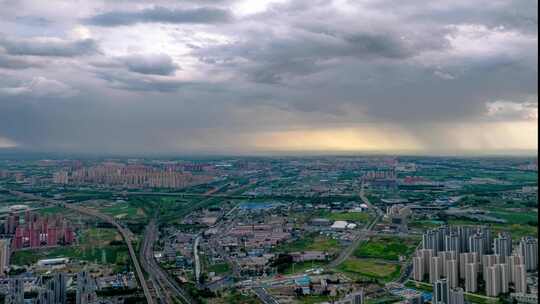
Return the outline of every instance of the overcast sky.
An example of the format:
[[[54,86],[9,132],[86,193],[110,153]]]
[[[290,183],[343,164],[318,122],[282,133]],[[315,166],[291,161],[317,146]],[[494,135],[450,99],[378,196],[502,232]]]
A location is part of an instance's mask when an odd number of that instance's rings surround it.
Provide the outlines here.
[[[461,0],[438,1],[344,0],[255,0],[118,0],[86,1],[0,0],[0,146],[39,151],[117,153],[257,153],[295,151],[369,151],[429,153],[498,153],[502,151],[537,150],[538,117],[537,62],[537,0]]]

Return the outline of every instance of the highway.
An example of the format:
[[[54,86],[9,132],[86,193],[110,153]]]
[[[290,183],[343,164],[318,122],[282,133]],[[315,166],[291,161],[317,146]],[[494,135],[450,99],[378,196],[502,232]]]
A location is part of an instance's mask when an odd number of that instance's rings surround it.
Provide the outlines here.
[[[279,304],[279,302],[266,291],[265,288],[261,287],[253,287],[252,289],[253,291],[261,301],[265,304]]]
[[[369,232],[373,227],[380,219],[379,214],[366,228],[359,231],[357,233],[351,244],[344,249],[337,258],[332,261],[329,265],[330,269],[331,268],[335,267],[344,262],[355,250],[361,243],[369,238]]]
[[[156,235],[150,231],[151,228],[149,224],[145,230],[144,236],[140,251],[140,258],[141,264],[149,276],[149,279],[153,286],[155,291],[158,303],[173,303],[171,297],[170,293],[168,292],[166,287],[161,280],[160,280],[148,270],[152,268],[148,261],[147,257],[153,255],[153,250],[152,250]]]
[[[313,198],[310,196],[292,195],[276,195],[260,196],[239,194],[221,193],[203,193],[181,192],[161,192],[139,191],[103,191],[101,192],[113,193],[116,195],[125,196],[129,196],[133,195],[140,196],[168,196],[192,198],[215,198],[215,197],[231,199],[300,199],[305,199],[310,200]],[[328,198],[342,199],[351,198],[358,198],[358,195],[342,194],[334,194]],[[101,191],[100,189],[96,189],[93,191]]]
[[[115,226],[122,236],[127,245],[129,253],[135,268],[136,273],[148,303],[153,304],[154,302],[149,290],[145,279],[135,251],[132,245],[131,240],[132,233],[129,229],[125,228],[117,222],[111,217],[93,210],[78,206],[73,206],[64,204],[65,208],[77,211],[81,213],[96,217]]]
[[[359,196],[363,203],[365,203],[370,209],[375,210],[376,214],[380,216],[384,216],[384,212],[372,204],[371,203],[367,198],[365,195],[364,189],[364,185],[362,182],[361,187],[361,189],[359,195]]]
[[[198,236],[195,239],[193,249],[194,253],[195,271],[195,275],[196,283],[199,284],[200,280],[201,267],[200,262],[198,251],[198,248],[201,236],[200,235],[196,235]]]
[[[149,290],[134,249],[133,248],[131,241],[132,234],[130,230],[125,228],[117,222],[111,217],[94,210],[92,210],[79,206],[75,206],[67,204],[51,199],[46,198],[32,194],[28,194],[23,192],[8,190],[10,194],[15,195],[29,199],[38,200],[68,209],[100,219],[115,226],[126,243],[132,261],[135,268],[135,272],[145,296],[148,304],[154,304],[154,301]]]
[[[335,267],[344,262],[355,250],[363,241],[368,239],[371,231],[377,222],[381,219],[384,214],[380,209],[371,204],[367,198],[364,194],[364,186],[362,183],[361,190],[359,196],[366,205],[376,213],[376,217],[369,223],[367,227],[358,231],[350,245],[341,252],[337,258],[332,261],[329,265],[330,269],[331,268]]]
[[[164,300],[167,304],[172,303],[170,304],[178,303],[173,299],[175,298],[179,300],[183,303],[190,304],[197,302],[193,299],[192,299],[188,292],[181,288],[156,262],[153,255],[153,245],[157,237],[157,227],[153,219],[146,227],[141,256],[142,263],[145,270],[151,277],[155,279],[157,283],[164,292],[165,294]]]

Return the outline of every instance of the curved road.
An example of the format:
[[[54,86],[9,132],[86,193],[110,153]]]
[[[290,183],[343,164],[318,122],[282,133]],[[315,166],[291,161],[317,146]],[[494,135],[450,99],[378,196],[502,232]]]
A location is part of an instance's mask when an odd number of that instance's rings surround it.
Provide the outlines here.
[[[354,251],[360,244],[360,243],[368,238],[370,232],[378,221],[379,221],[384,214],[380,209],[371,204],[367,198],[364,194],[364,185],[362,184],[360,193],[359,195],[362,201],[371,209],[375,211],[376,216],[372,222],[368,224],[366,228],[359,230],[350,245],[342,251],[340,255],[328,265],[332,268],[344,262]]]
[[[115,226],[126,243],[131,258],[135,268],[136,275],[138,278],[142,288],[148,304],[155,304],[149,290],[134,249],[131,242],[131,238],[132,234],[130,230],[125,228],[109,216],[80,206],[73,206],[54,200],[35,195],[17,191],[8,190],[10,194],[16,195],[30,199],[43,201],[51,204],[73,210],[77,212],[98,218]]]
[[[136,271],[136,273],[147,300],[147,303],[152,304],[154,303],[153,298],[152,298],[145,279],[135,251],[133,248],[130,238],[132,234],[130,230],[125,228],[117,222],[111,217],[93,210],[88,209],[83,207],[77,206],[64,205],[65,208],[74,210],[79,212],[85,214],[96,217],[115,226],[122,236],[127,245],[128,249]]]

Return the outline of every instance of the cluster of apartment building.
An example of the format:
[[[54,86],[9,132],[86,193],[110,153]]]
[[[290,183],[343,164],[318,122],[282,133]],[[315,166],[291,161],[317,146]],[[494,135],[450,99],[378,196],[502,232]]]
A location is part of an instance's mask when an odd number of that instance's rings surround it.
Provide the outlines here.
[[[385,217],[389,219],[394,229],[401,232],[407,232],[407,218],[412,214],[411,207],[401,204],[395,204],[388,207],[386,211]]]
[[[462,288],[450,288],[450,285],[447,279],[438,279],[433,285],[433,289],[432,304],[464,304],[465,302],[464,297],[464,293]]]
[[[22,224],[20,214],[10,214],[4,224],[4,233],[8,235],[12,235],[12,248],[16,250],[24,248],[35,248],[45,246],[68,245],[74,243],[74,231],[69,222],[59,214],[44,216],[38,214],[27,210],[24,214],[24,221]]]
[[[0,170],[0,179],[11,178],[15,178],[13,179],[17,182],[20,182],[24,180],[25,176],[24,176],[23,172],[16,171]]]
[[[366,183],[371,187],[378,188],[396,188],[398,185],[397,175],[394,169],[390,170],[383,170],[369,171],[364,174],[359,180]]]
[[[9,284],[5,301],[6,304],[20,304],[29,303],[29,300],[24,297],[25,290],[30,291],[37,296],[31,300],[31,303],[40,304],[67,304],[67,298],[68,286],[74,281],[66,273],[58,272],[48,276],[40,276],[37,281],[26,282],[29,280],[21,277],[10,278],[8,284]],[[81,271],[75,276],[76,282],[76,304],[94,304],[99,302],[96,294],[96,282],[87,271]]]
[[[395,171],[393,170],[375,170],[371,171],[366,171],[362,177],[362,180],[367,181],[381,180],[388,179],[396,179],[397,176]]]
[[[530,237],[525,237],[520,240],[517,247],[513,251],[512,237],[507,233],[499,233],[494,239],[490,227],[453,226],[455,227],[442,226],[436,229],[430,230],[424,233],[422,243],[422,248],[418,250],[413,258],[413,278],[418,281],[428,280],[431,284],[437,284],[442,278],[450,291],[457,290],[461,281],[466,292],[474,293],[479,291],[479,286],[484,285],[486,295],[494,297],[509,292],[511,285],[516,293],[527,293],[527,271],[537,270],[538,262],[538,250],[537,239]]]
[[[114,163],[106,163],[100,165],[81,168],[73,170],[61,170],[53,174],[53,182],[57,184],[72,184],[76,185],[81,184],[94,184],[106,186],[119,186],[129,188],[183,188],[189,186],[205,183],[211,181],[213,176],[201,174],[195,175],[188,172],[176,171],[141,165],[129,165]]]
[[[0,277],[4,277],[5,276],[10,264],[10,258],[11,254],[10,245],[10,240],[8,239],[0,239]]]

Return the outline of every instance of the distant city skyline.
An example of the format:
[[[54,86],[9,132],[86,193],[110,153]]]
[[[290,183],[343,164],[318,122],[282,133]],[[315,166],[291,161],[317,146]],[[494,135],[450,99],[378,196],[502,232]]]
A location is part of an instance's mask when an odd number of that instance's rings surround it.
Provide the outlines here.
[[[0,153],[16,151],[118,155],[294,155],[350,154],[467,155],[537,155],[538,120],[537,59],[538,30],[537,1],[418,1],[399,3],[392,1],[249,0],[187,1],[160,0],[86,1],[82,3],[69,1],[0,0]]]

